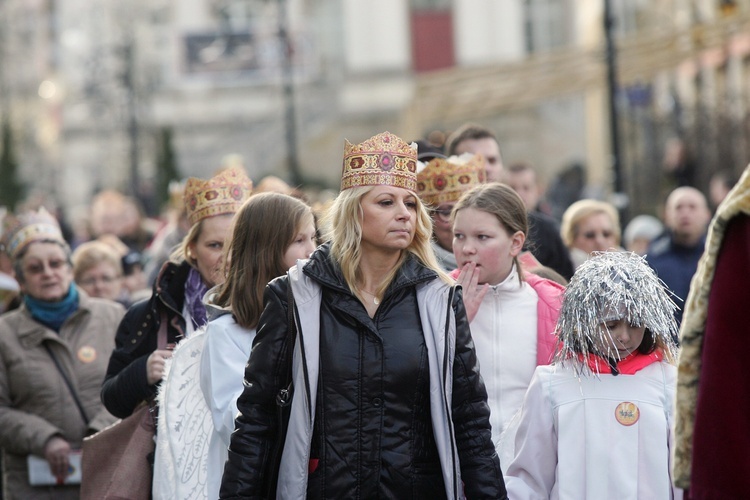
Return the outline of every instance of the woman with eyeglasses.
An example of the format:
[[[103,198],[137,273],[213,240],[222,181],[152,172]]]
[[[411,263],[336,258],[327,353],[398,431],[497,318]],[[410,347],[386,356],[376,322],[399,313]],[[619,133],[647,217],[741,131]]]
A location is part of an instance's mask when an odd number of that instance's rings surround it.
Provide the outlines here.
[[[23,294],[20,308],[0,316],[0,447],[3,451],[3,499],[78,499],[80,494],[78,482],[71,474],[81,469],[74,465],[84,437],[113,423],[115,418],[105,410],[98,394],[114,344],[114,335],[125,309],[116,303],[91,297],[73,282],[70,247],[63,238],[57,221],[42,208],[39,212],[22,214],[6,233],[2,248],[12,260],[14,273]]]
[[[612,204],[603,201],[591,199],[584,199],[571,204],[563,215],[561,227],[561,238],[570,251],[571,260],[576,268],[588,259],[592,252],[620,249],[621,231],[618,212]]]
[[[441,157],[435,157],[427,163],[418,162],[417,185],[417,191],[420,198],[430,209],[433,230],[432,247],[439,264],[443,270],[450,272],[458,268],[453,251],[453,231],[451,219],[452,210],[461,195],[476,185],[484,182],[485,178],[484,161],[481,155],[474,155],[467,153],[461,156]]]
[[[117,253],[108,244],[98,241],[91,241],[82,244],[76,248],[72,255],[73,267],[73,273],[76,284],[86,291],[91,296],[117,301],[122,300],[123,282],[122,277],[123,273],[121,260]]]

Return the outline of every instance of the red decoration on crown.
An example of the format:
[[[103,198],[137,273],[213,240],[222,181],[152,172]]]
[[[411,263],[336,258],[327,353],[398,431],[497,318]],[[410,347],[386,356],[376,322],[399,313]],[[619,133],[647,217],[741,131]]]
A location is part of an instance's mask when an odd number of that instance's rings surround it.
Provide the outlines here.
[[[436,207],[443,203],[455,202],[468,190],[485,181],[485,173],[482,155],[474,155],[464,154],[459,157],[455,156],[448,158],[435,158],[428,162],[425,166],[417,175],[419,189],[418,194],[424,203]]]
[[[189,223],[192,225],[205,218],[220,215],[236,213],[252,192],[253,183],[241,168],[231,167],[221,172],[209,180],[205,180],[193,177],[188,179],[185,188],[184,198]]]

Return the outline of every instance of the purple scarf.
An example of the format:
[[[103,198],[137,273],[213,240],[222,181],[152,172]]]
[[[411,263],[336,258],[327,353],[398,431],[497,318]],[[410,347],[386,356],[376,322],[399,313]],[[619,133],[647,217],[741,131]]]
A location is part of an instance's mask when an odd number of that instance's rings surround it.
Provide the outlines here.
[[[206,309],[202,301],[203,297],[209,288],[204,284],[199,272],[195,268],[191,268],[188,275],[185,285],[185,302],[192,319],[195,329],[199,328],[207,323]]]

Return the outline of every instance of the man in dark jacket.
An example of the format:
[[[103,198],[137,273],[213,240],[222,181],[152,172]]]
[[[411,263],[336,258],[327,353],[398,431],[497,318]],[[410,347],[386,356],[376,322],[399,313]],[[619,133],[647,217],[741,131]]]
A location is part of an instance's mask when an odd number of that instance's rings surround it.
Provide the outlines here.
[[[711,216],[705,196],[693,187],[679,187],[671,192],[667,199],[665,209],[665,224],[669,231],[652,243],[646,255],[647,262],[657,273],[659,277],[677,297],[676,301],[679,308],[675,314],[678,324],[682,321],[684,303],[690,289],[690,284],[704,249],[707,226]]]

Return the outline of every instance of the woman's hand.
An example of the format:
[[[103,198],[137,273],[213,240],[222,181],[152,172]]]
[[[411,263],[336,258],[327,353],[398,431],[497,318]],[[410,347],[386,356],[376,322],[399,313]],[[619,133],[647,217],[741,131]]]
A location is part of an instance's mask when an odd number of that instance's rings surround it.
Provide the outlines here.
[[[165,368],[165,360],[171,358],[172,354],[171,350],[156,350],[150,354],[148,358],[146,367],[148,384],[153,385],[163,379]]]
[[[461,285],[463,290],[463,300],[469,322],[472,322],[477,313],[483,299],[489,288],[489,284],[486,283],[480,286],[478,283],[479,276],[479,272],[476,268],[476,263],[467,263],[462,268],[457,279],[457,284]]]
[[[44,457],[47,461],[49,465],[51,474],[57,478],[58,482],[63,482],[67,476],[70,468],[69,456],[71,448],[68,442],[60,436],[54,436],[47,441],[44,450]]]

